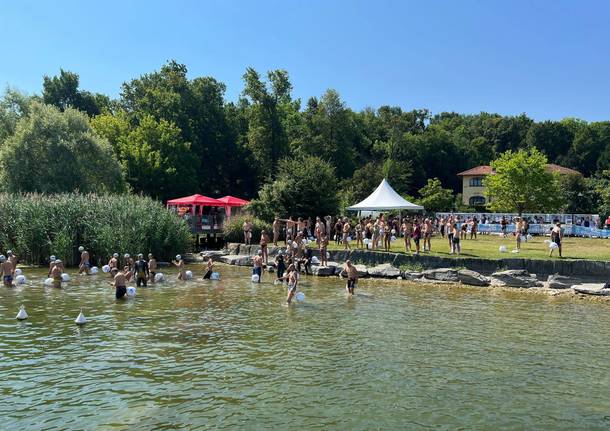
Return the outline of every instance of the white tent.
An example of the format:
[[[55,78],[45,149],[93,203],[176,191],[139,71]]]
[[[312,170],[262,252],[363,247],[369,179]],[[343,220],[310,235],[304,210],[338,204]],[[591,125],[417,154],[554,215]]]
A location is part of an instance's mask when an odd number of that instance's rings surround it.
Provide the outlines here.
[[[422,206],[416,205],[402,198],[390,185],[384,178],[375,191],[365,199],[357,204],[347,208],[348,210],[359,211],[376,211],[397,209],[398,210],[406,210],[421,211],[425,209]]]

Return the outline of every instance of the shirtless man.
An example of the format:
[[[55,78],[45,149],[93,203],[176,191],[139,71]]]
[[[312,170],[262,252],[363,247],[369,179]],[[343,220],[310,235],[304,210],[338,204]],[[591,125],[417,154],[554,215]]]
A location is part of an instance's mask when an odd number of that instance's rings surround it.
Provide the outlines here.
[[[292,299],[296,293],[298,281],[298,275],[295,267],[292,263],[288,268],[287,273],[287,277],[286,275],[288,286],[288,291],[286,301],[287,305],[291,304]]]
[[[147,281],[149,277],[149,271],[148,262],[143,258],[143,254],[138,254],[138,259],[135,263],[134,268],[134,272],[136,275],[136,282],[139,288],[142,284],[145,288],[147,285]]]
[[[151,283],[155,283],[155,277],[158,265],[156,260],[153,254],[149,253],[148,256],[149,261],[148,262],[150,278]]]
[[[53,287],[57,288],[61,288],[62,277],[62,273],[63,269],[61,265],[61,261],[59,260],[55,260],[51,269],[49,276],[52,277],[53,281]]]
[[[126,285],[127,281],[124,272],[118,270],[118,268],[113,268],[111,272],[113,277],[113,281],[112,286],[115,287],[115,298],[120,299],[124,298],[127,292]]]
[[[89,270],[91,266],[89,261],[90,257],[89,252],[85,250],[83,246],[80,246],[78,250],[81,254],[81,258],[79,266],[79,274],[80,274],[84,273],[89,274]]]
[[[118,257],[119,257],[118,253],[114,253],[113,255],[108,262],[108,265],[112,271],[112,268],[118,268]]]
[[[185,264],[183,260],[182,259],[181,255],[176,255],[176,257],[173,263],[178,269],[179,273],[178,276],[178,280],[186,281],[187,279],[185,268]]]
[[[351,226],[346,216],[343,220],[342,233],[342,239],[344,246],[345,250],[349,250],[350,248],[348,238],[351,227]]]
[[[253,264],[252,275],[258,275],[258,280],[259,284],[261,282],[262,274],[263,259],[261,250],[258,250],[257,254],[253,258]]]
[[[276,216],[273,223],[272,227],[273,233],[273,243],[276,247],[278,245],[277,243],[279,238],[280,232],[280,227],[281,223],[278,217]]]
[[[207,264],[206,267],[206,271],[203,277],[204,281],[206,279],[211,279],[211,277],[213,270],[213,262],[212,258],[208,258]]]
[[[430,219],[426,218],[424,222],[423,229],[424,248],[424,252],[430,252],[431,250],[431,241],[432,231],[433,227]]]
[[[324,230],[324,224],[321,220],[320,217],[316,217],[316,221],[314,229],[314,234],[318,248],[320,247],[321,239],[322,234]]]
[[[561,227],[561,223],[557,222],[555,226],[552,228],[551,233],[551,242],[557,244],[557,247],[559,254],[560,259],[562,256],[562,247],[561,243],[563,238],[563,231]],[[550,248],[549,258],[550,257],[551,257],[553,253],[554,249],[555,248]]]
[[[49,266],[48,277],[51,277],[51,273],[54,266],[55,266],[56,256],[52,255],[51,254],[49,261]]]
[[[12,264],[4,255],[0,255],[0,273],[3,278],[3,283],[5,287],[13,287],[14,268]]]
[[[344,266],[343,271],[347,276],[347,280],[346,289],[349,294],[354,295],[354,290],[356,286],[358,279],[358,272],[356,268],[349,259],[347,260]]]
[[[402,228],[402,232],[404,236],[405,252],[410,252],[411,250],[411,243],[412,225],[411,221],[408,217],[403,221]]]
[[[259,243],[261,248],[262,254],[263,259],[265,263],[268,263],[268,248],[269,238],[265,230],[264,229],[261,233],[261,238]]]
[[[249,220],[245,220],[243,224],[244,239],[244,243],[247,245],[251,245],[252,231],[252,224]]]
[[[325,266],[326,267],[328,263],[327,260],[327,248],[329,243],[328,236],[324,232],[321,237],[320,248],[320,256],[321,266]]]
[[[8,250],[7,253],[8,261],[10,261],[13,266],[13,270],[17,268],[17,266],[18,260],[16,255],[10,250]]]

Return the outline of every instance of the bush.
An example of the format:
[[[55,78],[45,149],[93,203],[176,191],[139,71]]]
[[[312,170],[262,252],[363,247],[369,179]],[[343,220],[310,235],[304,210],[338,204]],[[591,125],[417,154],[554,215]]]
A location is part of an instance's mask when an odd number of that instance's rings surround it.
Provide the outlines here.
[[[228,242],[232,242],[243,243],[244,239],[243,234],[243,225],[244,221],[249,220],[252,224],[252,243],[255,244],[259,242],[262,230],[266,230],[271,240],[272,238],[272,226],[264,221],[256,217],[244,215],[232,217],[230,222],[224,224],[224,230],[225,240]]]
[[[4,250],[11,249],[24,261],[34,264],[45,264],[49,255],[54,254],[68,265],[75,265],[79,260],[78,246],[83,245],[90,253],[94,263],[104,263],[113,252],[134,254],[151,252],[159,259],[168,259],[178,253],[185,251],[191,237],[189,228],[184,221],[165,209],[162,204],[147,197],[132,195],[89,195],[71,194],[51,195],[29,194],[24,195],[0,194],[0,248]]]

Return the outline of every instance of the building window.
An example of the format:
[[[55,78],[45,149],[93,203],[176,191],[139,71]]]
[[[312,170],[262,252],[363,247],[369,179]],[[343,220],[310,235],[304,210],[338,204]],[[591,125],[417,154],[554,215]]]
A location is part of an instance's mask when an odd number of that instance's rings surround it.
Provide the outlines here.
[[[472,206],[481,206],[485,205],[486,201],[484,197],[482,196],[474,196],[469,198],[469,205]]]
[[[481,177],[473,177],[475,178],[471,178],[469,182],[470,187],[483,187],[483,178]]]

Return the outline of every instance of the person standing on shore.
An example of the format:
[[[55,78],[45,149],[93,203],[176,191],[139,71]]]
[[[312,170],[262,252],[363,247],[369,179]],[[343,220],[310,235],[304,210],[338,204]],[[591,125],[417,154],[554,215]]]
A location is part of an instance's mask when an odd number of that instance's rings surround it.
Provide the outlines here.
[[[120,299],[124,298],[127,292],[126,286],[127,282],[124,272],[118,270],[118,268],[113,268],[111,272],[113,279],[112,285],[115,289],[115,298]]]
[[[460,231],[458,227],[457,223],[454,222],[452,229],[452,238],[453,248],[452,253],[455,253],[454,252],[458,255],[460,255],[461,251],[460,238]]]
[[[281,225],[279,218],[276,216],[273,223],[272,227],[273,233],[273,242],[274,246],[278,246],[277,241],[278,243],[280,232],[280,223]]]
[[[344,246],[345,251],[350,249],[348,238],[351,227],[351,226],[346,216],[343,220],[342,233],[342,239]]]
[[[472,221],[471,226],[470,239],[477,239],[478,224],[478,220],[475,216]]]
[[[364,248],[364,244],[363,239],[364,238],[363,231],[363,222],[362,220],[358,220],[355,226],[356,242],[356,248],[360,248],[362,249]]]
[[[84,273],[89,274],[89,270],[91,266],[89,260],[90,260],[90,256],[88,251],[83,248],[85,247],[81,246],[78,249],[81,254],[81,258],[79,266],[79,272],[77,273],[81,274]]]
[[[411,241],[412,225],[410,220],[408,217],[404,219],[401,230],[404,237],[405,253],[410,252],[411,250]]]
[[[430,252],[431,250],[432,223],[429,218],[426,218],[423,225],[424,250],[424,252]]]
[[[328,237],[325,232],[324,234],[323,232],[320,245],[320,256],[321,266],[327,266],[327,249],[329,242]]]
[[[420,223],[418,219],[416,219],[414,223],[413,231],[412,234],[412,238],[414,242],[416,250],[413,254],[415,255],[419,255],[420,251],[420,241],[422,233]]]
[[[522,227],[521,220],[518,216],[515,220],[515,230],[514,234],[516,238],[516,249],[520,251],[521,245],[521,233]]]
[[[247,219],[246,219],[243,224],[242,229],[243,227],[244,238],[244,242],[247,246],[251,244],[252,232],[252,223]]]
[[[324,218],[325,220],[325,232],[327,236],[328,239],[330,240],[332,236],[332,226],[333,228],[332,221],[332,217],[329,215],[328,215]]]
[[[258,283],[260,283],[262,278],[262,272],[263,262],[262,251],[258,249],[257,255],[254,256],[252,260],[253,264],[252,275],[257,275],[258,277]]]
[[[563,231],[561,227],[561,223],[557,222],[555,226],[552,228],[551,235],[551,239],[552,243],[556,244],[558,247],[551,247],[549,257],[551,257],[555,248],[558,248],[559,257],[562,258],[562,247]]]
[[[500,223],[501,225],[501,230],[503,238],[507,238],[507,227],[508,223],[505,217],[503,216]]]
[[[340,245],[342,240],[342,227],[343,229],[342,223],[340,218],[338,217],[336,222],[334,226],[335,240],[336,245]]]
[[[358,271],[351,261],[347,260],[342,271],[346,273],[347,277],[346,289],[349,294],[354,295],[354,291],[356,287],[358,279]]]

